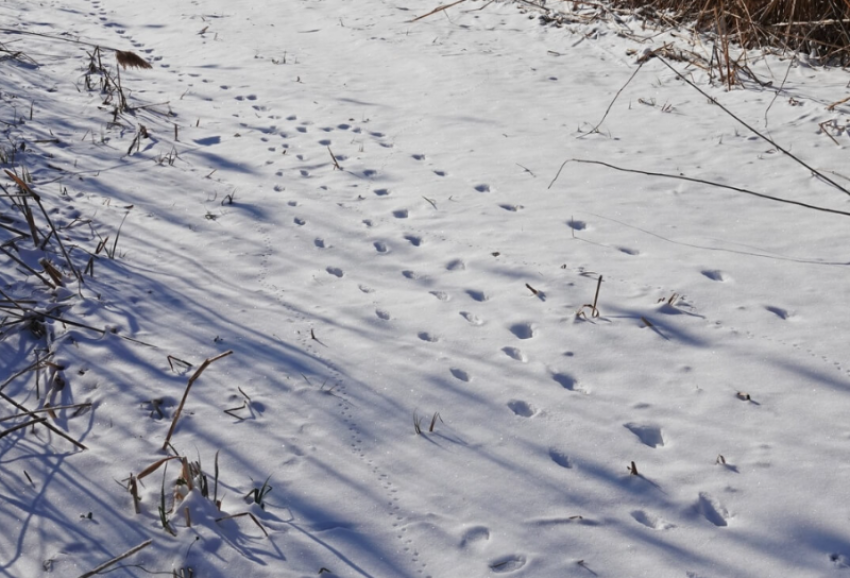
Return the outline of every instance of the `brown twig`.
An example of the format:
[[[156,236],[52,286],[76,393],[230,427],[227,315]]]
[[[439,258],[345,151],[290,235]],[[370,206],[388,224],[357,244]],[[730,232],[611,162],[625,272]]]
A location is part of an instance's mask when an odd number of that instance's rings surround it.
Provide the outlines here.
[[[211,364],[216,361],[233,353],[231,349],[222,354],[206,359],[189,379],[181,401],[176,411],[171,425],[162,448],[164,450],[166,449],[174,432],[176,425],[188,396],[190,390],[193,384],[200,376],[203,371]]]
[[[445,10],[449,8],[459,4],[466,0],[458,0],[454,2],[446,5],[440,6],[429,12],[428,13],[408,21],[410,23],[423,19],[434,14]]]

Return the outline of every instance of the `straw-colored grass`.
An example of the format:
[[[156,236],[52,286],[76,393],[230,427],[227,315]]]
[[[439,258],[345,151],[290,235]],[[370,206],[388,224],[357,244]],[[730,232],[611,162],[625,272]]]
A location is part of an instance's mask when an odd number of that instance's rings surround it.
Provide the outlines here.
[[[796,51],[817,57],[821,62],[846,65],[850,62],[850,2],[843,0],[700,0],[693,1],[670,0],[612,0],[614,5],[631,10],[645,18],[675,25],[686,25],[698,31],[713,35],[723,43],[731,42],[747,49],[778,49],[782,51]]]

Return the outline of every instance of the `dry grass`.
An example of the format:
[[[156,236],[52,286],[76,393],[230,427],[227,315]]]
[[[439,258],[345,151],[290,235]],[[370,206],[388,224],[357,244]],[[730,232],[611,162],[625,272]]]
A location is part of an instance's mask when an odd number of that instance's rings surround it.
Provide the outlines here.
[[[747,49],[774,49],[800,52],[817,57],[821,62],[845,65],[850,63],[850,3],[845,0],[699,0],[690,2],[679,0],[612,0],[612,6],[628,9],[643,18],[670,26],[686,26],[715,37],[722,48],[732,43]]]

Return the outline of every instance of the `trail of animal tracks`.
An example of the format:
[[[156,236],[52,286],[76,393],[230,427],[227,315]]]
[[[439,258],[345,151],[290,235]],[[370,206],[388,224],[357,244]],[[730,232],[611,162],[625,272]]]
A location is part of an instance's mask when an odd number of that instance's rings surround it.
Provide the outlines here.
[[[847,196],[738,123],[654,58],[630,81],[638,55],[673,38],[643,30],[638,20],[542,27],[537,13],[510,2],[467,1],[411,23],[437,6],[393,0],[283,2],[62,0],[38,3],[9,0],[0,9],[7,28],[90,43],[5,33],[0,90],[5,149],[18,151],[4,168],[25,169],[80,263],[108,235],[114,258],[98,253],[83,284],[49,294],[66,319],[104,332],[45,318],[46,336],[9,327],[0,341],[0,384],[48,352],[65,385],[53,393],[53,406],[92,403],[86,411],[58,410],[52,424],[89,448],[83,451],[39,424],[0,438],[0,576],[81,575],[151,539],[152,543],[103,570],[104,575],[418,577],[491,576],[814,577],[850,575],[849,403],[847,217],[769,201],[718,187],[569,162],[550,186],[565,159],[604,161],[617,167],[692,177],[841,211],[850,210]],[[672,64],[721,104],[825,175],[846,185],[848,106],[827,107],[846,95],[847,73],[774,56],[751,64],[772,86],[746,85],[726,92],[695,68]],[[84,80],[93,44],[137,53],[153,67],[119,71],[130,111],[119,111]],[[44,407],[47,369],[13,378],[2,392],[30,410]],[[0,254],[0,283],[10,299],[28,300],[36,283]],[[227,352],[192,383],[166,452],[162,449],[189,380],[205,360]],[[33,244],[3,229],[3,245],[25,254]],[[167,455],[185,456],[189,471],[176,458],[138,477]],[[104,51],[103,66],[116,73],[111,53]],[[138,515],[129,486],[138,480]],[[622,25],[646,41],[622,38]],[[19,411],[7,403],[0,418]]]

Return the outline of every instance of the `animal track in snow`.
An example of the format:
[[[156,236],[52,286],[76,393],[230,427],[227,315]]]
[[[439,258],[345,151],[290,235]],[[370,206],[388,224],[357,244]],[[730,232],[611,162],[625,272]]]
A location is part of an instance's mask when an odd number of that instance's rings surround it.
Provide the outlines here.
[[[375,312],[376,316],[381,319],[385,321],[390,321],[391,317],[390,313],[384,310],[380,309],[376,309]]]
[[[626,247],[617,247],[618,250],[623,253],[628,255],[635,256],[640,255],[640,251],[639,250]]]
[[[426,332],[421,332],[417,335],[420,340],[428,342],[435,342],[439,341],[439,337],[433,334]]]
[[[382,253],[383,254],[388,252],[388,247],[385,242],[377,241],[373,244],[378,253]]]
[[[327,267],[326,270],[329,274],[333,275],[339,278],[343,277],[344,273],[342,269],[335,267]]]
[[[700,272],[702,275],[711,280],[719,282],[725,282],[731,280],[729,276],[723,272],[719,270],[704,270]]]
[[[565,373],[556,373],[552,375],[552,379],[564,388],[570,391],[579,391],[578,380],[573,376],[569,374]]]
[[[460,547],[465,548],[482,544],[482,543],[490,540],[490,533],[489,529],[483,526],[475,526],[470,528],[464,532],[460,542]]]
[[[525,340],[533,338],[536,335],[534,326],[530,323],[518,323],[510,326],[509,330],[519,339]]]
[[[422,242],[422,238],[414,235],[405,235],[403,238],[409,242],[414,246],[417,247],[421,246]]]
[[[407,219],[409,216],[409,211],[406,209],[398,209],[400,210],[396,210],[392,213],[395,218],[400,219]]]
[[[319,248],[323,249],[327,248],[327,245],[323,238],[316,238],[314,241],[314,245]]]
[[[781,319],[787,320],[793,316],[790,312],[785,309],[779,307],[771,306],[765,306],[764,309],[772,313]]]
[[[491,189],[489,185],[485,184],[480,184],[475,186],[474,187],[475,190],[481,193],[487,193],[491,192]]]
[[[438,299],[438,300],[443,301],[448,301],[450,300],[450,296],[445,292],[441,291],[432,291],[429,293]]]
[[[465,293],[474,300],[479,302],[483,302],[488,301],[488,297],[483,291],[475,290],[466,290]]]
[[[568,226],[575,231],[579,231],[587,229],[587,225],[585,221],[570,219],[567,223]]]
[[[526,557],[522,555],[507,555],[496,559],[490,562],[489,567],[493,573],[505,573],[512,572],[521,568],[526,564]]]
[[[466,269],[466,265],[462,259],[453,259],[446,265],[446,269],[450,271],[461,271]]]
[[[665,530],[676,527],[675,525],[666,521],[662,518],[654,515],[642,510],[635,510],[629,514],[639,523],[649,528],[656,530]]]
[[[717,527],[724,527],[728,526],[728,520],[731,516],[724,506],[712,496],[705,492],[700,492],[698,500],[694,507],[696,511]]]
[[[295,217],[293,220],[294,223],[300,226],[302,226],[306,224],[306,221],[303,219]]]
[[[459,314],[466,319],[471,325],[479,326],[483,324],[483,321],[479,317],[472,313],[463,311]]]
[[[555,464],[563,468],[569,469],[572,468],[572,462],[568,456],[563,452],[555,448],[549,448],[549,456]]]
[[[502,350],[507,356],[515,360],[523,362],[527,362],[528,360],[527,356],[520,350],[516,348],[510,347],[504,347]]]
[[[515,415],[523,417],[531,417],[535,415],[537,411],[534,407],[527,402],[520,400],[512,400],[507,403],[508,407],[512,410]]]
[[[373,191],[375,195],[380,196],[386,196],[390,195],[391,191],[388,189],[377,189]]]
[[[623,425],[626,428],[639,438],[642,443],[653,448],[665,446],[661,428],[654,425],[645,425],[632,423],[628,423]]]
[[[455,368],[451,368],[450,371],[453,376],[457,379],[466,382],[470,382],[472,378],[469,373],[461,369]]]

